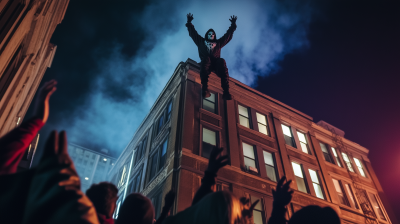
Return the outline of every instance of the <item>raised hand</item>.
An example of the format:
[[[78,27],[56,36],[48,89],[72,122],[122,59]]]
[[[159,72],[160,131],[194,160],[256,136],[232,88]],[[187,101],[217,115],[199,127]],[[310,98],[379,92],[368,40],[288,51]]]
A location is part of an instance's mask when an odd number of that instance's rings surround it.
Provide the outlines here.
[[[190,23],[193,19],[193,14],[189,13],[187,15],[187,22]]]
[[[229,20],[232,22],[230,23],[236,23],[237,17],[233,15],[234,16],[231,16]]]
[[[221,156],[221,152],[223,151],[223,148],[220,148],[214,147],[210,154],[209,162],[207,170],[208,171],[216,174],[220,168],[224,167],[225,165],[229,164],[229,155]]]
[[[57,81],[53,80],[50,81],[45,83],[39,91],[38,94],[35,104],[35,116],[40,117],[38,118],[42,119],[43,123],[46,123],[47,120],[49,115],[49,101],[50,97],[56,90]]]
[[[274,203],[277,203],[282,206],[286,206],[291,201],[293,192],[293,191],[288,189],[290,189],[290,185],[292,181],[292,180],[287,181],[284,185],[283,183],[285,182],[286,178],[284,175],[279,181],[277,185],[276,190],[272,190],[273,197],[274,199]]]

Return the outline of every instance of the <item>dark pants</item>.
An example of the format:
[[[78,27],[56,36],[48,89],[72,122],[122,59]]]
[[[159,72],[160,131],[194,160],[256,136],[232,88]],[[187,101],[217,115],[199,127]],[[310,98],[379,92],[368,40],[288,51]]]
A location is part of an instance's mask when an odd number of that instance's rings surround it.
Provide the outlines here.
[[[229,93],[229,75],[225,60],[222,58],[213,58],[207,57],[201,61],[200,75],[201,79],[202,87],[203,91],[208,89],[208,79],[211,72],[214,71],[217,75],[217,76],[221,78],[221,86],[224,91],[224,92]]]

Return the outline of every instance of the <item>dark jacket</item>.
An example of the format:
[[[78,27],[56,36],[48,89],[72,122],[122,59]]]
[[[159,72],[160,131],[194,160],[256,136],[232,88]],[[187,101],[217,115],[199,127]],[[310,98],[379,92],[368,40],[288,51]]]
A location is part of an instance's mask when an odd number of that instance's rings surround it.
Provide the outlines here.
[[[235,23],[232,23],[231,25],[225,34],[219,39],[217,39],[215,34],[215,40],[208,40],[207,35],[207,34],[211,29],[207,31],[204,38],[199,35],[191,22],[186,23],[186,25],[188,29],[189,35],[193,40],[196,45],[197,45],[200,59],[203,61],[204,59],[208,57],[215,58],[220,58],[221,50],[232,38],[233,34],[237,27]],[[216,45],[211,54],[209,53],[205,44],[206,39],[211,42],[216,42]]]

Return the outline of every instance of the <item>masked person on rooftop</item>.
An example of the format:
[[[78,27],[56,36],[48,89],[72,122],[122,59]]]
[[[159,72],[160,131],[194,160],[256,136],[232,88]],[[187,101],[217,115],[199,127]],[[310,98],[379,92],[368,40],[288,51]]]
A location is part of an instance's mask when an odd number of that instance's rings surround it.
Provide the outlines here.
[[[193,19],[193,14],[188,13],[187,17],[187,21],[186,26],[189,32],[189,36],[193,39],[198,48],[199,56],[201,60],[200,66],[200,74],[202,86],[202,95],[205,99],[211,96],[208,88],[208,81],[210,73],[213,71],[221,78],[221,86],[223,89],[223,98],[226,100],[230,100],[232,99],[231,95],[229,91],[229,75],[225,60],[220,57],[221,49],[232,39],[233,33],[236,29],[236,21],[237,17],[233,15],[230,19],[231,25],[225,34],[221,38],[217,39],[215,31],[213,29],[209,29],[206,33],[204,38],[199,35],[191,22]]]

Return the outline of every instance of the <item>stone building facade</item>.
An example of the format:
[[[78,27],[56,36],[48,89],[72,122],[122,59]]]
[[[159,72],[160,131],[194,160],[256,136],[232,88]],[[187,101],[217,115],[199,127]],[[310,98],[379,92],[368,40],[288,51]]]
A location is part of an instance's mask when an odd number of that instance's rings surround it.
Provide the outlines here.
[[[54,32],[57,25],[61,23],[70,0],[2,0],[0,3],[0,137],[22,122],[44,74],[47,68],[51,65],[57,46],[49,42]]]
[[[312,117],[255,90],[230,77],[230,89],[234,99],[230,101],[223,101],[220,80],[215,74],[211,74],[209,81],[209,88],[212,94],[210,98],[202,99],[198,64],[190,59],[180,63],[148,114],[108,175],[119,188],[120,197],[116,213],[125,196],[132,192],[140,192],[151,199],[159,216],[165,195],[172,187],[177,193],[173,214],[189,207],[195,194],[201,183],[201,179],[207,166],[210,149],[215,145],[224,148],[224,154],[230,155],[230,164],[218,172],[217,190],[229,190],[239,197],[245,196],[254,201],[261,198],[261,203],[254,211],[254,222],[258,224],[266,223],[272,211],[272,189],[276,186],[276,182],[283,176],[293,180],[291,188],[295,191],[293,199],[288,207],[288,217],[301,208],[308,205],[330,206],[338,213],[343,223],[397,223],[368,158],[368,149],[345,138],[343,131],[323,121],[314,124]]]
[[[86,148],[69,142],[68,147],[68,152],[70,156],[74,163],[76,169],[81,180],[81,188],[84,193],[92,184],[101,182],[107,180],[107,175],[111,168],[115,165],[116,159],[107,154],[109,150],[103,149],[99,152],[92,150]]]

